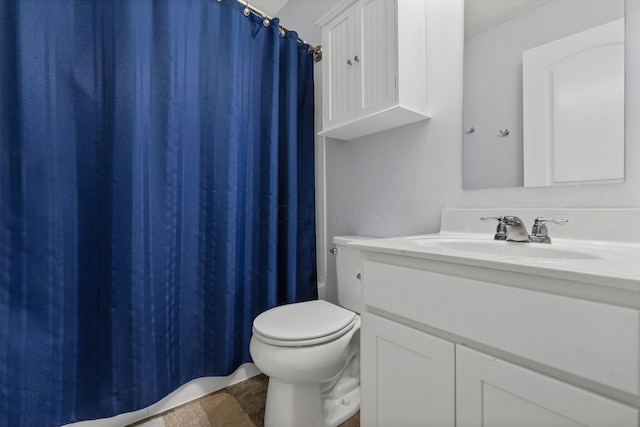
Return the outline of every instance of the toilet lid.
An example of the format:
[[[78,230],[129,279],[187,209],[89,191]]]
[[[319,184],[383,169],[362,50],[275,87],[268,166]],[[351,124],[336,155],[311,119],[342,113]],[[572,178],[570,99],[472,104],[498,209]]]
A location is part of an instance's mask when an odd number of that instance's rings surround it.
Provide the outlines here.
[[[350,325],[356,317],[356,313],[322,300],[315,300],[306,302],[289,304],[273,308],[259,315],[254,321],[253,326],[254,330],[264,337],[285,341],[300,341],[318,338],[333,334]]]

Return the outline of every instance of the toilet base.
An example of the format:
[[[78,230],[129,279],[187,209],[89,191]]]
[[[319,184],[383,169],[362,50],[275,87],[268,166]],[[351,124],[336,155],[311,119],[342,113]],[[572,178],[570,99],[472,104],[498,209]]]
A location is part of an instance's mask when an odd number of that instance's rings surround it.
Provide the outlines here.
[[[321,384],[285,383],[269,378],[264,424],[265,427],[336,427],[351,417],[360,409],[360,389],[358,386],[344,395],[336,398],[326,398],[323,403]]]
[[[360,409],[361,396],[360,393],[360,388],[359,386],[338,399],[328,399],[324,401],[325,419],[325,423],[326,427],[336,427],[350,418]]]

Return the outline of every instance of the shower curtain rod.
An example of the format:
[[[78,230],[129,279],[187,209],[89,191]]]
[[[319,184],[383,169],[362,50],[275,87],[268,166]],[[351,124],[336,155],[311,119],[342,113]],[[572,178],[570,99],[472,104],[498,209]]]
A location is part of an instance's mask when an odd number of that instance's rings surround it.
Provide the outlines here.
[[[263,23],[265,26],[269,26],[272,18],[265,13],[255,7],[251,5],[247,2],[242,0],[236,0],[245,7],[244,12],[245,16],[248,16],[250,12],[262,18],[263,18]],[[304,40],[298,36],[297,41],[301,43],[309,45],[309,51],[312,51],[313,53],[314,62],[318,62],[322,60],[322,46],[314,46],[308,43]],[[279,24],[280,32],[281,36],[284,36],[284,32],[289,30],[281,24]],[[223,0],[218,0],[219,3]]]

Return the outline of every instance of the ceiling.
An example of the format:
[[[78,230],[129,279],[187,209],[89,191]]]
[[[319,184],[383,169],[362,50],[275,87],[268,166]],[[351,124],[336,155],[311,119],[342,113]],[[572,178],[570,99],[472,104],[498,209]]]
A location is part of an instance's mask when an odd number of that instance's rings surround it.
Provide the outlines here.
[[[465,0],[465,38],[470,37],[526,12],[552,0]]]
[[[277,15],[280,11],[290,0],[245,0],[252,6],[253,6],[265,13],[272,18],[277,17]]]
[[[465,39],[488,29],[548,2],[552,0],[465,0]],[[291,0],[246,0],[251,5],[265,13],[272,18],[277,16],[282,9]]]
[[[465,38],[470,37],[526,12],[552,0],[465,0]],[[246,0],[250,4],[274,19],[282,9],[291,0]]]

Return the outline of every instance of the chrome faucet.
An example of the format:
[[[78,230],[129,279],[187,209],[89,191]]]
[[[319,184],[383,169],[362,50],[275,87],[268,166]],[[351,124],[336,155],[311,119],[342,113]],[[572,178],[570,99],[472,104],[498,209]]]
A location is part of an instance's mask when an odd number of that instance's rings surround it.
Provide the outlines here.
[[[530,237],[522,220],[515,216],[501,216],[499,217],[481,217],[483,221],[497,220],[498,224],[496,232],[494,236],[494,240],[503,240],[521,242],[529,242],[531,241]]]
[[[545,223],[565,224],[569,221],[566,219],[561,219],[538,217],[535,219],[531,235],[529,235],[523,222],[519,217],[513,216],[502,216],[498,217],[481,217],[482,221],[498,220],[498,224],[494,238],[496,240],[502,240],[529,243],[527,242],[542,243],[551,243],[551,239],[548,235],[548,230]]]
[[[522,220],[518,217],[514,216],[503,216],[503,221],[506,227],[507,241],[524,242],[531,242],[531,239]]]

